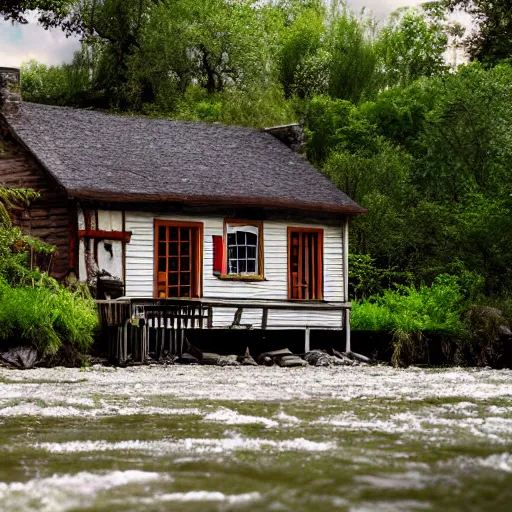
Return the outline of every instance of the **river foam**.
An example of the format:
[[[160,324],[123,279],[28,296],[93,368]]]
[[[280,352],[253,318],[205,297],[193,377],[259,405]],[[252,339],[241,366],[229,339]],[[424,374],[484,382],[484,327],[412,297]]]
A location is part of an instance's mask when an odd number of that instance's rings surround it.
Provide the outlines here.
[[[336,444],[332,442],[316,442],[301,438],[278,441],[269,439],[249,438],[235,435],[231,437],[212,439],[192,438],[158,441],[146,441],[132,440],[116,442],[109,442],[104,440],[96,441],[74,441],[62,443],[37,443],[30,445],[35,449],[42,450],[52,453],[66,454],[75,453],[128,451],[149,452],[156,455],[166,455],[170,453],[205,454],[212,453],[216,454],[237,451],[261,451],[267,449],[283,452],[291,451],[324,452],[336,449]]]
[[[56,474],[47,478],[38,478],[23,482],[0,483],[0,509],[12,512],[28,512],[34,510],[48,512],[61,512],[81,507],[93,503],[95,498],[102,492],[115,488],[129,485],[146,484],[159,480],[163,478],[168,480],[169,476],[153,472],[147,472],[134,470],[101,473],[81,472],[74,474]]]

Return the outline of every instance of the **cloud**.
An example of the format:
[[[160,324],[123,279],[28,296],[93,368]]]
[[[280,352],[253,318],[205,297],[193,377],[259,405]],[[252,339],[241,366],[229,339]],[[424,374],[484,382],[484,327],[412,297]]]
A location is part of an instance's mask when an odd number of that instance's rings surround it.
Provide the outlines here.
[[[416,6],[425,2],[425,0],[348,0],[348,4],[356,13],[361,11],[364,7],[365,11],[370,11],[376,17],[380,19],[384,18],[392,12],[399,8],[410,6]]]
[[[17,67],[23,62],[31,59],[35,59],[46,64],[59,64],[65,61],[68,62],[72,59],[74,51],[78,50],[80,46],[77,37],[66,38],[60,29],[45,30],[32,20],[26,25],[15,24],[1,20],[0,25],[0,66]]]

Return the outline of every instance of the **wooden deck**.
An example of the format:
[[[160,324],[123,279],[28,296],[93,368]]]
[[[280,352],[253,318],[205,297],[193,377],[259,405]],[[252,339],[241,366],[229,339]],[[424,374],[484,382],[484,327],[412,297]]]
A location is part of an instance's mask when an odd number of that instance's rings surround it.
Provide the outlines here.
[[[296,322],[292,325],[271,325],[271,329],[284,329],[305,330],[305,351],[309,350],[309,336],[312,329],[344,330],[347,346],[350,344],[350,331],[343,327],[349,325],[349,317],[350,303],[342,302],[267,300],[208,298],[186,299],[154,299],[153,298],[123,298],[115,300],[96,300],[102,330],[101,339],[108,344],[108,354],[121,362],[127,360],[130,354],[134,360],[145,361],[149,354],[149,336],[155,336],[155,351],[157,359],[163,355],[182,355],[185,339],[185,334],[188,329],[252,329],[253,325],[241,323],[243,310],[261,310],[261,329],[268,329],[268,316],[270,310],[285,310],[299,312],[340,311],[340,327],[327,327],[320,325],[305,324],[297,327]],[[214,310],[223,309],[235,310],[230,326],[214,327]]]

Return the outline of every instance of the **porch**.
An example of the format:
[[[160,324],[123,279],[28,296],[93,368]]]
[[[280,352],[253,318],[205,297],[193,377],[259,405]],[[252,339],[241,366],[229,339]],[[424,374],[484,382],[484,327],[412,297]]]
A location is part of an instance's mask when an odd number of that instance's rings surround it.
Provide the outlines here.
[[[130,358],[135,361],[144,361],[148,359],[150,351],[150,342],[156,359],[167,356],[181,356],[184,351],[187,330],[191,329],[270,330],[304,330],[304,353],[310,350],[310,334],[312,330],[337,330],[344,338],[346,352],[350,352],[350,312],[351,304],[347,302],[296,301],[278,300],[207,298],[165,299],[143,298],[122,298],[114,300],[96,300],[101,328],[101,344],[107,344],[108,356],[122,362]],[[322,314],[328,313],[331,319],[333,315],[340,321],[326,325],[321,322]],[[280,313],[278,322],[270,322],[269,317],[275,313]],[[222,324],[217,321],[218,317],[223,319]],[[244,314],[252,321],[245,321]],[[310,313],[316,313],[313,319]]]

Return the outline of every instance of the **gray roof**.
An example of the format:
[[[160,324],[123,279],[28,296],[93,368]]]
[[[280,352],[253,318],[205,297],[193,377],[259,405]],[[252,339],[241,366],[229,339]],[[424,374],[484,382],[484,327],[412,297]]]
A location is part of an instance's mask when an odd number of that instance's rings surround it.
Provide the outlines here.
[[[197,122],[174,121],[108,114],[101,112],[27,103],[23,103],[21,115],[6,119],[11,129],[20,141],[64,188],[71,197],[90,200],[142,202],[169,202],[280,207],[355,214],[365,211],[310,164],[271,135],[255,129]]]

